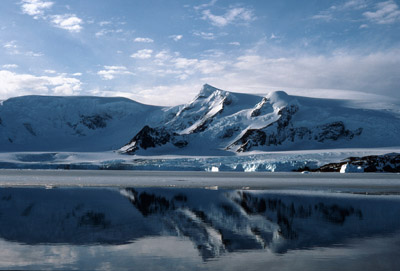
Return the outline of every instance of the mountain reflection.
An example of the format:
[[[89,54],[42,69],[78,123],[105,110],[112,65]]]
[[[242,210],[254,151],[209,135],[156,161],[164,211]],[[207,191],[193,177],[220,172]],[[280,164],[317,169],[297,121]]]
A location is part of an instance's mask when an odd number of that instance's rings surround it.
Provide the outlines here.
[[[204,260],[216,257],[225,253],[240,251],[267,249],[277,253],[284,253],[289,250],[338,245],[344,243],[350,238],[371,236],[391,233],[400,229],[400,221],[397,216],[400,212],[400,199],[396,197],[329,194],[325,193],[276,192],[263,190],[252,191],[242,190],[219,190],[167,188],[125,188],[121,189],[101,188],[60,188],[48,190],[36,188],[1,188],[0,193],[0,238],[9,241],[33,245],[41,244],[108,245],[131,243],[140,238],[155,236],[177,236],[191,241]]]

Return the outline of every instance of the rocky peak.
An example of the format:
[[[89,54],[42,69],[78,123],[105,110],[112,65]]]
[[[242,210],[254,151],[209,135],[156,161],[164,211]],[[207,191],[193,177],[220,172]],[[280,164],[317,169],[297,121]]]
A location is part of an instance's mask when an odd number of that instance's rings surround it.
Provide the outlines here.
[[[197,97],[196,96],[196,100],[198,99],[202,99],[210,97],[214,92],[219,91],[223,91],[219,89],[212,86],[208,84],[204,84]]]

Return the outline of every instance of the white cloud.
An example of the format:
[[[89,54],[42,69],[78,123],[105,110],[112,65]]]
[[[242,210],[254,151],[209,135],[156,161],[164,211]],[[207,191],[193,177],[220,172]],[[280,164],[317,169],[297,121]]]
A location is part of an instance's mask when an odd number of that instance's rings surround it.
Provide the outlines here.
[[[311,17],[312,19],[321,20],[328,22],[329,22],[336,18],[339,14],[342,16],[348,11],[364,9],[368,7],[368,4],[366,0],[348,0],[342,4],[338,5],[331,6],[331,7],[318,13],[318,14]]]
[[[210,10],[205,10],[202,12],[203,16],[202,19],[210,21],[211,23],[212,24],[219,27],[223,27],[229,24],[236,23],[247,23],[254,20],[255,18],[252,11],[248,9],[241,7],[235,7],[237,8],[232,8],[227,11],[224,15],[216,15],[212,14]]]
[[[134,42],[143,43],[153,43],[154,41],[153,39],[149,38],[138,37],[134,39]]]
[[[174,40],[174,41],[178,41],[182,39],[183,37],[183,35],[172,35],[168,37]]]
[[[37,19],[44,15],[44,11],[51,8],[52,7],[54,3],[49,1],[33,0],[22,0],[21,4],[21,8],[23,13],[34,17],[36,19]]]
[[[81,31],[82,29],[83,20],[77,17],[76,15],[72,14],[65,14],[61,15],[55,15],[51,16],[51,20],[55,27],[56,27],[67,30],[70,32],[74,32],[77,33]]]
[[[54,4],[54,2],[39,0],[22,0],[21,4],[21,8],[23,13],[34,17],[34,19],[42,19],[46,21],[50,21],[55,27],[67,30],[71,32],[79,33],[82,29],[83,20],[75,15],[71,14],[53,15],[49,16],[45,15],[45,11],[51,8]],[[66,9],[69,9],[68,5]]]
[[[367,4],[365,0],[350,0],[346,2],[341,6],[341,9],[363,9],[367,7]]]
[[[390,0],[388,1],[378,3],[375,7],[376,11],[372,12],[368,11],[369,12],[364,12],[363,14],[366,18],[372,22],[379,24],[389,24],[393,23],[398,22],[400,21],[400,12],[399,7],[394,1]]]
[[[332,20],[333,19],[333,15],[325,12],[321,12],[320,14],[312,16],[311,18],[314,19],[319,20],[323,20],[328,22]]]
[[[240,42],[230,42],[229,45],[240,46]]]
[[[192,33],[194,34],[192,35],[200,37],[207,40],[212,40],[216,39],[216,37],[214,33],[206,32],[202,32],[196,31]]]
[[[113,23],[110,21],[102,21],[98,23],[100,24],[98,25],[102,26],[109,25]]]
[[[202,59],[185,57],[176,52],[162,51],[153,53],[153,59],[135,70],[138,75],[136,78],[143,81],[132,87],[124,85],[122,92],[109,92],[109,95],[118,95],[128,97],[145,103],[167,105],[171,104],[175,105],[190,100],[198,91],[203,83],[208,83],[227,90],[242,92],[267,94],[269,91],[281,89],[293,94],[317,97],[345,98],[346,93],[357,91],[360,98],[373,94],[378,94],[392,97],[393,99],[400,98],[400,82],[398,81],[400,68],[400,51],[396,50],[368,55],[360,55],[344,52],[330,56],[312,55],[305,55],[301,57],[274,58],[263,56],[255,49],[238,56],[225,53],[216,55],[202,55]],[[108,70],[127,70],[117,68],[118,66],[109,66]],[[147,80],[148,76],[156,80]]]
[[[43,72],[50,74],[54,74],[57,72],[54,70],[50,70],[48,69]]]
[[[178,53],[170,54],[168,51],[164,50],[155,55],[153,63],[157,65],[155,68],[150,66],[146,67],[142,67],[141,71],[157,75],[162,77],[168,75],[173,75],[177,78],[181,80],[185,80],[192,76],[205,75],[222,72],[224,69],[226,62],[222,61],[218,61],[211,59],[203,58],[205,59],[189,58],[183,57]],[[209,56],[212,57],[217,57],[215,56]]]
[[[133,73],[127,70],[128,69],[124,66],[104,66],[104,70],[101,70],[96,73],[101,76],[103,80],[110,80],[114,79],[116,75],[133,75]]]
[[[0,82],[2,82],[2,86],[0,89],[0,98],[4,99],[12,97],[30,94],[53,95],[55,94],[60,95],[71,95],[80,94],[78,93],[81,89],[81,84],[80,80],[63,75],[55,76],[37,76],[29,74],[20,74],[12,72],[5,70],[0,70]]]
[[[344,54],[329,56],[306,56],[295,58],[268,58],[255,54],[243,55],[239,57],[232,63],[225,65],[225,69],[221,72],[208,77],[208,82],[217,84],[223,87],[236,89],[241,88],[251,90],[259,89],[273,87],[284,89],[337,89],[359,91],[385,95],[400,99],[400,82],[398,81],[400,68],[400,50],[394,50],[388,52],[366,55]]]
[[[72,76],[78,76],[78,77],[82,76],[82,73],[73,73]]]
[[[95,33],[96,37],[100,37],[108,34],[118,33],[122,33],[124,31],[121,29],[101,29],[101,30]]]
[[[13,41],[7,42],[2,46],[6,49],[6,53],[12,55],[24,55],[30,57],[36,57],[43,56],[43,54],[41,53],[37,53],[37,52],[21,50],[21,48],[17,43],[15,40]]]
[[[141,59],[146,59],[151,58],[153,51],[154,50],[148,49],[142,49],[131,55],[132,58]]]
[[[195,83],[191,82],[189,83],[176,84],[166,85],[161,85],[149,86],[137,85],[129,87],[128,86],[129,92],[118,92],[114,95],[125,97],[147,104],[166,106],[170,105],[171,106],[179,104],[183,104],[187,102],[192,99],[198,92],[203,84],[200,82]]]
[[[196,6],[193,7],[195,8],[193,9],[198,10],[214,6],[217,1],[218,0],[213,0],[208,3],[203,4]]]
[[[163,50],[159,52],[155,55],[156,60],[157,59],[166,60],[171,58],[171,56],[167,50]]]
[[[7,69],[14,69],[18,68],[18,65],[14,64],[6,64],[2,66],[2,68]]]
[[[8,49],[16,49],[18,47],[15,40],[14,41],[6,42],[3,46],[3,48]]]
[[[41,53],[39,53],[31,51],[28,51],[23,54],[30,57],[40,57],[44,55]]]

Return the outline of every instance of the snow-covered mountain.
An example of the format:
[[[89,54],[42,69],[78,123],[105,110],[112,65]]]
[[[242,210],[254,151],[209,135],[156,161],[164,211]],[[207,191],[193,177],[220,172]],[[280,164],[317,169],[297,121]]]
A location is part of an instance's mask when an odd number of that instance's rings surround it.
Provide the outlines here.
[[[197,97],[188,104],[170,108],[164,118],[155,126],[145,125],[129,142],[119,150],[124,153],[135,154],[190,154],[205,155],[227,153],[239,153],[257,150],[266,151],[313,149],[348,148],[362,148],[398,146],[400,142],[398,138],[400,131],[400,115],[392,111],[373,108],[362,108],[354,102],[347,100],[321,99],[291,96],[282,91],[272,92],[265,96],[235,93],[221,90],[205,84]]]
[[[113,150],[118,148],[125,143],[146,124],[152,123],[154,117],[162,116],[162,107],[144,105],[128,99],[122,98],[79,97],[24,96],[9,99],[0,103],[0,151],[98,151]]]
[[[125,98],[27,96],[8,99],[0,103],[0,152],[21,151],[101,151],[118,150],[122,153],[145,155],[181,154],[186,155],[229,155],[257,150],[264,151],[386,147],[399,146],[400,122],[400,113],[392,110],[378,109],[348,100],[317,99],[289,95],[282,91],[272,92],[264,96],[229,92],[205,84],[196,98],[187,104],[173,107],[160,107],[141,104]]]

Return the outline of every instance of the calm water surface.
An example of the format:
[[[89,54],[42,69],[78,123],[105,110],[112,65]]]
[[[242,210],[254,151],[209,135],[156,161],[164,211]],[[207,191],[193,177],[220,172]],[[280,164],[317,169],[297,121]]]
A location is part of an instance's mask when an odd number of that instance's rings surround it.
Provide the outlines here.
[[[174,187],[113,186],[91,187],[61,186],[48,189],[44,187],[9,186],[3,185],[0,189],[0,269],[107,270],[339,270],[396,270],[400,264],[400,197],[396,186],[385,186],[383,190],[358,188],[312,189],[307,188],[299,189],[277,189],[266,186],[262,189],[229,189],[212,186],[206,188]]]

